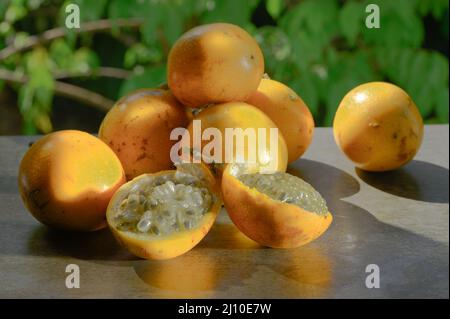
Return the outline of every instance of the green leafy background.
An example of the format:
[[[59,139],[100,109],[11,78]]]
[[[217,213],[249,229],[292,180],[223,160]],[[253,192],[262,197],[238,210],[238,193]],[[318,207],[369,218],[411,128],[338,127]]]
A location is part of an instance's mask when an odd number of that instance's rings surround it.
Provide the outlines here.
[[[368,81],[383,80],[392,82],[404,88],[414,99],[427,123],[448,123],[449,114],[448,63],[448,38],[449,9],[447,0],[370,0],[366,1],[310,0],[299,1],[277,0],[81,0],[60,1],[55,0],[0,0],[0,95],[9,93],[21,115],[19,126],[24,134],[48,132],[68,125],[61,113],[74,114],[82,113],[84,117],[69,125],[81,126],[83,121],[92,122],[92,127],[97,127],[105,111],[93,102],[71,99],[70,95],[60,99],[60,82],[83,88],[112,101],[137,88],[158,86],[165,81],[167,55],[171,46],[182,33],[196,25],[214,22],[228,22],[237,24],[249,31],[259,42],[265,54],[267,72],[272,78],[284,82],[298,92],[309,106],[318,126],[330,126],[337,106],[345,93],[355,86]],[[114,24],[102,32],[74,32],[67,29],[64,35],[46,43],[37,43],[2,59],[1,52],[11,47],[18,48],[28,45],[32,37],[64,25],[66,4],[79,4],[82,24],[105,19],[113,21],[139,19],[138,27],[125,27]],[[365,28],[366,6],[372,3],[379,5],[381,12],[381,29]],[[114,68],[112,74],[108,73],[105,68]],[[66,106],[65,112],[56,111]]]

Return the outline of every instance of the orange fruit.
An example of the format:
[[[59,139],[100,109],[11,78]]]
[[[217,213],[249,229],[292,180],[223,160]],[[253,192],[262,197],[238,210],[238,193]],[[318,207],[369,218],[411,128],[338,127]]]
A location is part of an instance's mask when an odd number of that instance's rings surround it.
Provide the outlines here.
[[[277,126],[269,117],[256,107],[243,102],[232,102],[214,105],[202,110],[194,119],[200,121],[202,138],[200,147],[204,155],[213,159],[220,176],[225,166],[229,163],[234,163],[238,161],[253,163],[258,166],[261,171],[286,171],[287,163],[288,154],[286,144],[282,135],[278,131],[278,136],[276,140],[276,149],[271,150],[271,140],[270,142],[271,129],[279,130]],[[217,129],[222,137],[218,144],[221,148],[221,153],[216,153],[218,150],[214,148],[209,148],[208,144],[213,142],[216,137],[204,137],[206,131],[213,128]],[[227,142],[227,135],[233,129],[241,130],[243,139],[233,138],[233,144]],[[195,147],[194,140],[195,131],[194,122],[191,122],[188,127],[188,131],[191,139],[189,144],[198,152],[199,150]],[[250,132],[254,132],[254,143],[251,143]],[[249,128],[249,135],[244,135]],[[238,144],[240,139],[243,144]],[[228,141],[232,141],[230,137]]]
[[[270,117],[279,128],[286,142],[288,150],[288,163],[293,162],[305,152],[309,145],[312,139],[314,128],[314,120],[310,111],[304,102],[292,89],[280,82],[269,79],[262,79],[258,88],[250,97],[246,102],[257,107]]]
[[[328,210],[325,202],[318,192],[314,190],[312,186],[297,177],[284,172],[278,172],[266,174],[257,173],[233,166],[228,166],[222,177],[222,190],[225,207],[232,221],[240,231],[250,238],[262,245],[275,248],[292,248],[306,244],[322,235],[330,225],[333,219],[331,214]]]
[[[264,71],[264,60],[262,52],[254,38],[241,28],[235,25],[224,23],[215,23],[196,27],[183,34],[172,47],[168,57],[168,85],[179,101],[189,107],[202,107],[210,103],[219,103],[235,101],[245,101],[258,86]]]
[[[215,181],[210,173],[203,172],[204,166],[198,166],[198,169],[187,169],[183,165],[179,169],[164,171],[153,174],[144,174],[123,185],[115,194],[111,200],[107,212],[107,218],[108,224],[118,242],[136,256],[147,259],[169,259],[185,253],[194,247],[207,234],[213,223],[222,204],[220,197],[215,194]]]
[[[125,181],[124,171],[119,160],[112,150],[101,140],[87,133],[73,130],[53,132],[45,136],[33,144],[24,156],[20,164],[18,183],[21,196],[27,208],[35,218],[44,224],[57,228],[70,230],[87,231],[99,229],[106,225],[105,215],[108,202],[114,193]]]
[[[170,150],[176,141],[170,140],[171,131],[178,127],[186,127],[189,122],[189,118],[185,108],[181,106],[169,91],[160,89],[140,89],[120,99],[112,109],[106,115],[100,127],[99,137],[109,145],[117,155],[122,163],[128,180],[145,173],[152,173],[172,168],[173,164],[170,158]]]
[[[406,92],[393,84],[382,82],[370,82],[356,87],[346,94],[341,102],[334,118],[333,129],[335,141],[344,154],[360,168],[369,171],[385,171],[398,168],[409,162],[415,155],[420,147],[423,136],[423,121],[418,108]]]

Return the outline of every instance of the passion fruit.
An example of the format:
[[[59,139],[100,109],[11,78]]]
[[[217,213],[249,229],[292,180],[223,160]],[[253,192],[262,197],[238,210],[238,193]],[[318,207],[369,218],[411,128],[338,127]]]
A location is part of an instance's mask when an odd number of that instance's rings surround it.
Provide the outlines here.
[[[187,126],[189,122],[189,117],[186,110],[173,96],[169,91],[161,89],[140,89],[120,99],[112,109],[106,115],[100,127],[99,137],[109,145],[119,158],[124,168],[128,180],[145,173],[152,173],[173,168],[173,164],[170,158],[170,150],[176,141],[170,140],[170,133],[174,128]]]
[[[168,58],[168,85],[179,101],[188,107],[199,108],[211,103],[219,103],[235,101],[245,101],[258,86],[264,72],[264,60],[262,52],[255,39],[243,29],[235,25],[224,23],[215,23],[195,27],[181,36],[171,49]]]
[[[250,238],[262,245],[275,248],[291,248],[303,245],[317,238],[325,232],[332,222],[332,215],[328,210],[325,201],[317,191],[309,184],[297,177],[284,172],[277,172],[265,174],[235,170],[235,166],[228,166],[222,178],[222,190],[225,207],[231,219],[238,229]]]
[[[382,82],[370,82],[356,87],[346,94],[339,106],[334,119],[333,128],[335,141],[344,154],[360,168],[367,171],[386,171],[398,168],[412,160],[420,147],[423,136],[423,121],[417,106],[406,92],[393,84]]]
[[[286,142],[288,150],[288,162],[291,163],[300,157],[307,149],[311,142],[315,125],[313,117],[309,109],[302,99],[290,88],[282,83],[269,79],[262,79],[258,88],[250,97],[246,102],[257,107],[270,117],[279,128]]]
[[[220,199],[214,192],[215,187],[209,178],[210,175],[206,175],[199,169],[194,175],[192,169],[186,171],[183,166],[176,170],[163,171],[155,174],[144,174],[123,185],[112,198],[107,211],[107,219],[109,227],[117,240],[133,254],[139,257],[147,259],[168,259],[181,255],[193,248],[208,232],[211,227],[222,204]]]
[[[221,137],[220,147],[222,147],[218,157],[215,148],[206,150],[205,146],[212,142],[212,139],[202,139],[200,146],[203,154],[212,158],[218,158],[214,162],[218,173],[219,179],[227,164],[239,161],[251,163],[254,159],[254,165],[259,167],[260,171],[285,171],[287,166],[288,153],[285,141],[281,133],[277,131],[278,135],[276,142],[276,149],[271,150],[271,129],[279,130],[276,125],[269,117],[256,107],[243,102],[232,102],[214,105],[202,110],[195,118],[201,126],[201,136],[204,137],[208,129],[213,128],[219,130]],[[188,125],[188,131],[191,138],[190,142],[191,147],[195,145],[192,139],[194,135],[195,125],[195,120]],[[239,130],[233,138],[233,145],[227,143],[227,136],[234,128]],[[250,135],[244,135],[247,129],[254,133],[254,143],[251,142]],[[239,144],[237,134],[242,131],[242,144]],[[227,148],[232,154],[227,154]]]
[[[119,160],[112,150],[101,140],[87,133],[73,130],[66,130],[52,133],[45,136],[33,144],[24,156],[20,164],[18,181],[20,194],[27,208],[36,219],[46,225],[61,229],[81,231],[90,231],[100,229],[106,225],[105,214],[110,199],[118,188],[126,181],[123,169]]]

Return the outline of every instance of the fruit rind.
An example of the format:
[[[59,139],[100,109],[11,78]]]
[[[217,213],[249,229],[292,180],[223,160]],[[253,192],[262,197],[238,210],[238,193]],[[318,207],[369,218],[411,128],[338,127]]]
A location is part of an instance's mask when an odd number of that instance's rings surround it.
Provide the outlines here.
[[[48,226],[64,230],[79,231],[92,231],[100,229],[106,226],[105,215],[108,202],[115,192],[125,181],[125,175],[119,159],[103,141],[85,132],[73,130],[63,130],[48,134],[34,143],[23,157],[19,167],[18,184],[21,197],[30,213],[39,221]]]
[[[189,122],[189,116],[187,111],[175,98],[170,91],[159,89],[139,89],[121,98],[106,115],[101,124],[99,131],[99,138],[109,145],[119,158],[124,168],[128,181],[144,173],[152,173],[173,168],[173,163],[170,157],[170,150],[177,141],[169,139],[173,129],[187,126]]]
[[[225,23],[214,23],[195,27],[188,31],[180,37],[172,47],[168,57],[168,84],[174,94],[180,102],[189,107],[200,108],[210,103],[219,103],[235,101],[244,101],[258,86],[264,71],[264,58],[261,50],[255,39],[246,31],[236,25]]]
[[[261,193],[254,189],[248,187],[231,174],[226,171],[222,178],[222,188],[225,207],[233,223],[246,235],[262,245],[275,248],[292,248],[307,244],[322,235],[330,225],[333,219],[332,215],[329,212],[325,215],[319,215],[305,210],[295,205],[280,202],[272,199],[265,194]]]
[[[334,119],[333,126],[334,139],[341,150],[356,166],[363,170],[376,172],[387,171],[399,168],[413,159],[420,147],[423,136],[423,120],[416,105],[404,90],[392,84],[384,82],[370,82],[358,86],[347,93],[340,103]]]
[[[173,170],[159,172],[155,174],[144,174],[123,185],[114,195],[108,206],[107,215],[108,224],[114,236],[120,244],[129,250],[132,254],[145,259],[156,259],[156,260],[173,258],[183,254],[190,250],[201,241],[202,238],[206,235],[213,224],[222,204],[219,198],[215,198],[209,211],[205,213],[198,227],[188,230],[184,230],[167,235],[158,237],[144,233],[140,233],[129,231],[117,230],[115,218],[117,214],[117,207],[129,192],[129,188],[141,180],[167,174],[175,174]]]
[[[263,78],[258,88],[246,101],[248,103],[257,107],[270,117],[279,128],[286,142],[288,150],[288,163],[293,162],[304,154],[312,141],[315,125],[313,117],[308,107],[299,95],[283,83],[274,80]]]

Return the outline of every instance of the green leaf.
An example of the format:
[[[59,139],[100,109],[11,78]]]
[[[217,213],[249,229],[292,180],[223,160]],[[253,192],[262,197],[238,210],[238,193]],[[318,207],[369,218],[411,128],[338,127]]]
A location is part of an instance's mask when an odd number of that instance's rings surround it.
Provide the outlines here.
[[[265,58],[266,64],[266,68],[270,71],[268,72],[273,72],[277,67],[279,63],[288,59],[291,53],[291,44],[289,39],[285,33],[279,28],[271,26],[264,26],[257,30],[254,36],[256,40],[260,46],[263,52]]]
[[[5,1],[0,1],[0,20],[3,21],[4,19],[4,15],[10,3],[10,0],[3,0]]]
[[[51,73],[53,64],[47,52],[44,48],[38,47],[25,55],[25,68],[29,81],[19,89],[19,108],[26,124],[25,129],[26,132],[31,132],[36,128],[45,133],[51,132],[52,128],[49,116],[51,111],[54,89],[54,80]]]
[[[5,21],[7,21],[11,23],[13,23],[20,20],[26,16],[28,12],[28,11],[23,2],[24,1],[12,1],[9,6],[8,6],[4,15],[5,17],[4,16]]]
[[[126,80],[121,86],[119,96],[123,96],[135,90],[142,88],[151,88],[156,87],[166,82],[166,65],[160,65],[152,68],[146,69],[141,73],[134,75]]]
[[[147,12],[149,5],[148,1],[140,1],[118,0],[111,0],[108,9],[108,16],[110,19],[125,18],[135,18],[144,17]]]
[[[379,53],[377,59],[381,61],[382,71],[387,75],[388,79],[406,90],[411,96],[415,102],[424,118],[430,116],[439,103],[438,98],[443,87],[448,86],[448,59],[441,54],[436,52],[430,52],[423,50],[417,50],[405,48],[401,49],[379,49],[386,52],[383,54]]]
[[[72,57],[73,53],[71,48],[68,44],[64,39],[55,39],[51,44],[49,50],[50,56],[51,58],[60,69],[68,69],[72,63]]]
[[[54,81],[51,73],[51,69],[52,65],[46,50],[43,48],[36,48],[25,56],[26,66],[26,70],[29,77],[30,77],[29,84],[36,88],[38,87],[43,88],[49,89],[53,89]]]
[[[27,0],[27,5],[30,10],[35,10],[39,8],[44,2],[44,0]]]
[[[94,0],[96,1],[88,0],[66,0],[64,4],[61,7],[60,15],[65,18],[66,14],[65,9],[68,4],[75,4],[79,6],[80,10],[80,21],[93,21],[98,20],[102,18],[105,12],[106,8],[107,0]]]
[[[375,73],[371,65],[369,57],[366,53],[359,51],[352,53],[348,53],[339,55],[334,63],[329,65],[327,72],[327,77],[326,85],[321,95],[324,99],[326,110],[326,112],[323,125],[331,126],[334,118],[335,113],[340,102],[347,92],[358,85],[368,82],[379,80],[380,76]]]
[[[75,52],[72,59],[71,63],[70,70],[75,73],[86,73],[90,71],[99,67],[100,65],[100,60],[96,53],[90,49],[86,47],[82,47]]]
[[[324,53],[339,30],[336,27],[336,22],[338,18],[338,10],[337,1],[333,0],[307,0],[301,2],[280,19],[280,26],[289,38],[292,46],[292,59],[300,69],[304,70],[312,63],[320,62]]]
[[[284,9],[285,3],[283,0],[267,0],[266,3],[266,9],[269,14],[275,19],[277,19],[280,15],[283,9]]]
[[[41,112],[35,117],[34,122],[37,128],[45,134],[51,132],[53,129],[52,123],[48,114],[49,113]]]
[[[14,39],[14,46],[18,48],[20,48],[24,46],[28,41],[29,37],[28,33],[24,32],[17,32]]]
[[[361,29],[365,27],[364,23],[365,9],[364,5],[362,3],[353,1],[347,1],[344,5],[339,14],[339,25],[342,33],[345,38],[350,46],[354,46],[356,42],[357,37],[360,33]]]
[[[449,4],[448,0],[419,0],[418,5],[418,9],[419,13],[423,16],[425,16],[431,13],[436,20],[440,20],[444,15],[448,9],[449,8]]]
[[[242,27],[246,25],[251,23],[251,14],[253,10],[258,4],[259,0],[225,0],[227,1],[219,0],[211,0],[210,10],[204,12],[201,18],[201,22],[203,23],[226,22],[236,24]]]
[[[295,80],[289,83],[289,85],[303,100],[306,104],[310,110],[312,114],[315,119],[319,118],[320,114],[319,113],[319,103],[320,103],[318,91],[316,85],[317,81],[318,81],[312,73],[306,72],[302,72],[300,76]]]
[[[29,85],[23,85],[19,90],[18,99],[19,109],[23,116],[25,120],[32,120],[33,116],[32,115],[33,110],[32,109],[32,105],[34,97],[34,89]]]
[[[36,98],[36,94],[38,94],[40,90],[36,90],[33,86],[29,85],[23,85],[19,91],[19,108],[24,120],[24,134],[36,134],[38,129],[46,134],[52,130],[52,125],[48,115],[48,110],[42,107],[43,106],[40,100]]]
[[[24,119],[23,122],[22,131],[24,135],[36,135],[38,132],[36,127],[33,121],[31,120]]]
[[[178,8],[179,7],[165,7],[165,11],[164,20],[166,20],[162,23],[164,26],[162,29],[166,38],[170,45],[174,44],[177,39],[182,35],[183,31],[183,25],[184,23],[182,13]]]
[[[364,4],[374,3],[380,7],[380,28],[374,28],[370,29],[366,27],[362,28],[362,32],[364,39],[367,44],[371,44],[379,46],[402,47],[410,47],[417,48],[421,46],[424,39],[425,33],[423,23],[415,10],[415,0],[398,0],[394,1],[388,0],[366,0]]]
[[[137,43],[128,49],[125,54],[124,61],[124,65],[126,68],[130,68],[134,66],[139,64],[156,63],[161,61],[163,57],[162,49],[159,45],[159,43],[155,43],[155,44],[149,47],[141,43]]]
[[[184,15],[187,13],[183,9],[182,2],[174,0],[168,0],[164,1],[156,2],[147,8],[147,11],[144,23],[141,28],[141,32],[145,43],[150,46],[159,41],[164,43],[164,45],[170,46],[180,37],[184,30],[185,19],[188,18]]]

